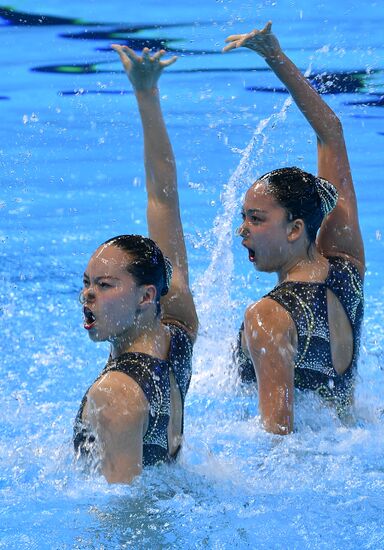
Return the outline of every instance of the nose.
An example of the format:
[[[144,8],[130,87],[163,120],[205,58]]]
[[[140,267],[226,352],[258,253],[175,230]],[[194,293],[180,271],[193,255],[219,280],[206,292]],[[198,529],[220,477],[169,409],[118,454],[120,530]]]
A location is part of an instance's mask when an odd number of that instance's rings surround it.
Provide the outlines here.
[[[84,304],[93,300],[95,296],[94,292],[92,288],[93,287],[89,287],[81,290],[79,294],[79,300],[81,304]]]
[[[249,230],[244,226],[245,222],[243,222],[235,231],[235,235],[237,236],[244,237],[248,236],[249,232]]]

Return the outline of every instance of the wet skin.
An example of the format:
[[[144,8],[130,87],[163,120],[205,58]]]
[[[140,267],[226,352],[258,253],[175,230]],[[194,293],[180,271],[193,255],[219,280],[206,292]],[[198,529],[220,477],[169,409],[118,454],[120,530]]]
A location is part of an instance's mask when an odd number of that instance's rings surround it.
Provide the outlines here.
[[[84,274],[84,286],[83,290],[84,308],[84,327],[93,341],[112,341],[123,339],[136,322],[139,311],[139,306],[142,295],[142,288],[136,284],[132,276],[126,269],[129,259],[127,253],[112,245],[103,245],[92,255]]]
[[[288,237],[292,223],[287,221],[287,211],[279,205],[268,190],[264,182],[257,182],[246,192],[242,210],[242,215],[243,221],[238,230],[238,234],[243,238],[242,245],[248,249],[249,258],[257,270],[267,272],[280,272],[283,267],[289,259]]]

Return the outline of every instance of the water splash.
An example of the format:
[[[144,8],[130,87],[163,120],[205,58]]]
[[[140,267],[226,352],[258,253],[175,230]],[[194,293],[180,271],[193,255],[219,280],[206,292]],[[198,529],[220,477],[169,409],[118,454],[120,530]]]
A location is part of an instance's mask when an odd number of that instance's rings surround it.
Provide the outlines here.
[[[279,112],[273,114],[259,122],[248,144],[244,150],[233,150],[241,153],[241,159],[229,182],[223,186],[221,197],[222,207],[215,218],[212,231],[211,261],[207,269],[194,285],[195,297],[199,314],[201,335],[208,338],[203,345],[204,350],[196,356],[204,357],[204,364],[201,368],[206,369],[206,364],[215,364],[217,371],[218,363],[227,365],[232,352],[232,345],[236,331],[233,312],[235,307],[235,303],[232,297],[232,291],[234,275],[234,257],[232,249],[234,230],[234,218],[238,213],[241,196],[244,192],[260,174],[264,150],[269,138],[269,133],[280,123],[284,122],[289,107],[292,103],[292,98],[288,97],[284,102]],[[220,353],[217,355],[217,344],[212,346],[212,335],[220,340]]]

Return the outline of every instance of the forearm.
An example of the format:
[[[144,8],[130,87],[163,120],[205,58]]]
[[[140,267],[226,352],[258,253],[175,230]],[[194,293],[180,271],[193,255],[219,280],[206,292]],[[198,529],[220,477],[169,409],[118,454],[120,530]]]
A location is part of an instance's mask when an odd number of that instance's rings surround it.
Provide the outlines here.
[[[148,199],[147,204],[147,222],[150,236],[157,242],[163,252],[171,259],[174,268],[173,283],[177,282],[177,275],[180,269],[183,273],[183,280],[188,282],[187,256],[182,226],[180,216],[177,183],[176,164],[172,148],[161,110],[158,88],[152,88],[147,90],[135,91],[142,123],[144,136],[144,159],[146,175],[146,183]]]
[[[249,33],[229,36],[226,40],[227,44],[223,51],[229,51],[235,48],[244,47],[251,49],[263,57],[274,73],[287,88],[296,103],[316,133],[320,144],[343,145],[342,129],[339,120],[330,108],[313,88],[299,70],[283,52],[275,35],[271,31],[272,24],[270,20],[261,31],[256,29]]]
[[[259,405],[262,423],[266,431],[272,433],[280,435],[287,435],[293,431],[294,419],[294,410],[293,405],[294,399],[293,376],[293,368],[289,369],[291,376],[283,380],[280,378],[276,380],[273,378],[274,374],[273,369],[267,376],[260,369],[256,369],[259,393]]]
[[[269,55],[264,57],[267,63],[279,79],[287,88],[289,92],[292,96],[296,104],[311,125],[321,143],[329,143],[338,140],[342,134],[342,130],[340,122],[338,118],[329,106],[324,102],[322,98],[314,89],[308,81],[290,59],[280,49]]]
[[[165,200],[168,204],[177,199],[176,172],[175,160],[172,148],[161,110],[158,88],[151,88],[153,89],[135,91],[143,129],[144,139],[144,160],[145,166],[148,197],[163,201]]]

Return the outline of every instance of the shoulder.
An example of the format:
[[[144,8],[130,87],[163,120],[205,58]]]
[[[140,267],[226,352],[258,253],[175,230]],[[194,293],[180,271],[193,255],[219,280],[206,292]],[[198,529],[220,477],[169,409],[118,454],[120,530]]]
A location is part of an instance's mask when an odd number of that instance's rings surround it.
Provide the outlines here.
[[[363,281],[366,269],[365,264],[348,255],[344,254],[339,254],[337,255],[327,256],[327,258],[333,271],[346,271],[361,279]]]
[[[249,349],[253,347],[259,348],[273,345],[274,346],[294,342],[295,328],[294,322],[285,308],[271,298],[265,297],[248,307],[245,313],[244,322],[245,338]]]
[[[279,375],[283,378],[287,376],[291,377],[297,345],[295,327],[291,317],[285,309],[273,300],[266,297],[248,307],[246,311],[244,323],[245,329],[245,342],[257,374],[259,386],[262,382],[264,388],[269,387],[273,380],[280,380]]]
[[[121,372],[111,371],[101,376],[91,387],[88,394],[87,407],[90,413],[97,416],[99,421],[117,426],[122,423],[126,425],[131,422],[136,423],[143,419],[148,412],[149,408],[148,402],[139,384],[133,379],[127,375]]]
[[[284,330],[289,328],[293,323],[291,317],[285,308],[273,299],[268,297],[265,297],[247,307],[245,314],[244,325],[246,330],[250,326],[254,329],[258,330],[259,332],[267,328],[275,330]]]
[[[196,334],[191,331],[181,322],[177,320],[170,319],[164,318],[162,322],[170,331],[171,336],[171,340],[180,342],[187,346],[192,350],[196,338]]]

